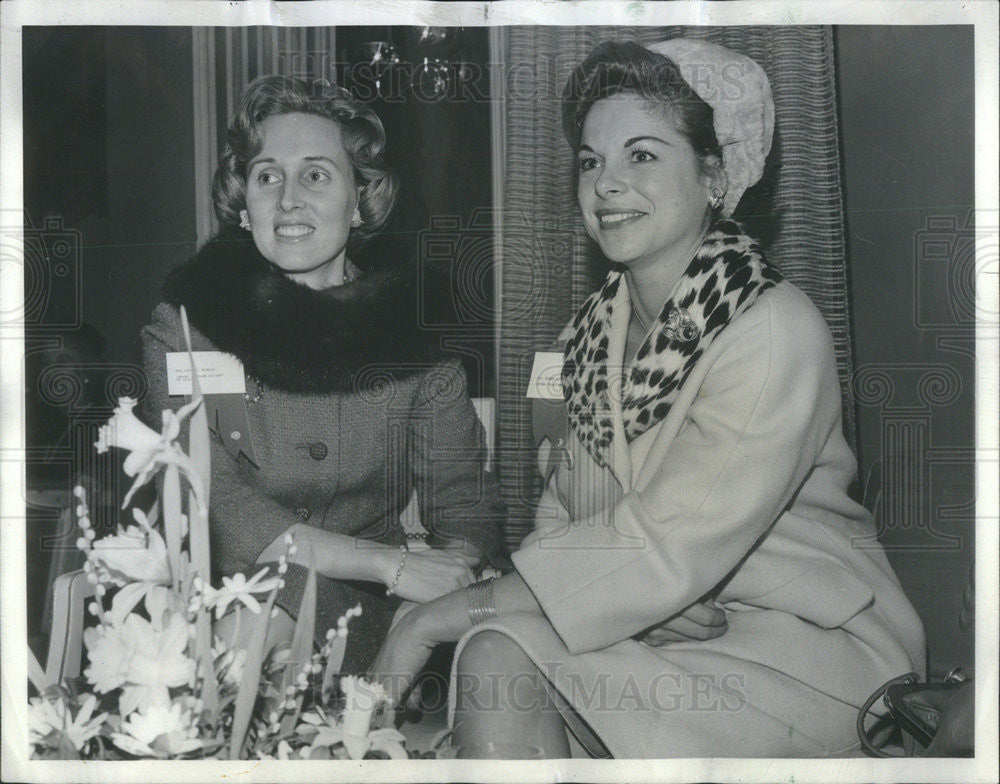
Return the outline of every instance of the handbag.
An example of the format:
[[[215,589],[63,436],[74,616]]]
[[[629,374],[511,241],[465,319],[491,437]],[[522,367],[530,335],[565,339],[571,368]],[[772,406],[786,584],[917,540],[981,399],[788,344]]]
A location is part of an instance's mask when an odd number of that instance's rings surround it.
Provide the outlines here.
[[[915,672],[891,679],[873,693],[859,711],[856,728],[864,753],[876,757],[932,756],[941,757],[972,757],[974,752],[973,700],[974,696],[973,679],[960,667],[956,667],[941,682],[921,683]],[[869,727],[865,728],[865,719],[880,697],[888,712]],[[901,753],[889,749],[901,746]]]

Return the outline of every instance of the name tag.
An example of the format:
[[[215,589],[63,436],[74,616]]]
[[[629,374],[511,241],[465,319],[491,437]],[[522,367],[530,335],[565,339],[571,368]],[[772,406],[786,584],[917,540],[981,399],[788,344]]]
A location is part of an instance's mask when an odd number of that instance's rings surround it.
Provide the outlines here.
[[[556,400],[561,402],[563,398],[561,375],[564,360],[562,352],[536,352],[534,358],[526,397],[533,399]]]
[[[241,361],[233,355],[217,351],[194,351],[193,355],[202,394],[213,394],[246,393],[246,385],[243,367]],[[192,395],[191,363],[187,352],[167,352],[166,363],[169,395]]]

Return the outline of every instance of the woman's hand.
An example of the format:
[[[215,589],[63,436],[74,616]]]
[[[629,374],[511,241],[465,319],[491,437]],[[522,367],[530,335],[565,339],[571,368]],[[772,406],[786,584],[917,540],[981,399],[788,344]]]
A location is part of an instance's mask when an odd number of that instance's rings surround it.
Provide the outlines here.
[[[212,634],[222,639],[227,649],[248,650],[257,626],[260,621],[260,616],[240,606],[212,623]],[[265,654],[269,654],[276,649],[287,648],[291,645],[295,628],[295,621],[281,607],[275,607],[276,613],[269,619],[264,646]]]
[[[658,647],[673,642],[696,641],[704,641],[716,638],[724,634],[728,628],[724,611],[710,599],[705,602],[696,602],[678,614],[641,634],[636,639],[651,646]]]
[[[454,642],[471,627],[466,592],[461,589],[427,604],[418,605],[404,615],[391,629],[371,669],[374,679],[384,685],[398,706],[417,677],[436,645],[446,642]]]
[[[420,603],[428,602],[466,586],[474,580],[474,572],[467,559],[461,552],[432,549],[409,551],[394,592],[402,599]],[[399,551],[394,551],[396,558],[390,557],[386,559],[389,567],[384,574],[383,581],[388,587],[393,584],[401,558]]]
[[[437,643],[420,631],[420,625],[415,623],[416,615],[420,612],[422,605],[417,605],[392,627],[371,669],[373,680],[383,685],[392,698],[394,705],[401,706],[415,679],[425,665]]]
[[[277,561],[288,549],[284,536],[291,533],[296,549],[288,561],[308,567],[314,563],[317,573],[333,579],[374,581],[383,583],[387,587],[392,587],[403,555],[399,548],[362,541],[350,536],[335,533],[304,524],[294,524],[284,533],[271,542],[259,555],[257,563]],[[461,543],[448,543],[445,549],[412,550],[407,552],[405,562],[394,592],[403,599],[420,603],[428,602],[467,585],[474,580],[473,567],[481,561],[481,555],[475,547]]]

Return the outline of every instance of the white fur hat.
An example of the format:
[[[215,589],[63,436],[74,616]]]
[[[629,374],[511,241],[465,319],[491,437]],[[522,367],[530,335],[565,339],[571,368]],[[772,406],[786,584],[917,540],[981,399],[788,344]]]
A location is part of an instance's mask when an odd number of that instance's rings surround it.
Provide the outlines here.
[[[676,63],[683,77],[699,97],[713,108],[716,134],[723,152],[723,164],[730,184],[721,208],[725,215],[731,214],[745,191],[761,178],[773,138],[775,110],[769,81],[764,71],[756,62],[723,46],[698,39],[676,38],[649,45],[649,49],[667,57]]]

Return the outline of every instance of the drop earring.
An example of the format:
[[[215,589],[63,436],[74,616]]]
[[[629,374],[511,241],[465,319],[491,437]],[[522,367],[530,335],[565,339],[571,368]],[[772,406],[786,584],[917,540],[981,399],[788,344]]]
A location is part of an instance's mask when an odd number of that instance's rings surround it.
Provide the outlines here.
[[[251,226],[249,221],[248,212],[245,210],[240,210],[240,227],[246,230],[250,230]]]

